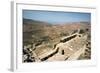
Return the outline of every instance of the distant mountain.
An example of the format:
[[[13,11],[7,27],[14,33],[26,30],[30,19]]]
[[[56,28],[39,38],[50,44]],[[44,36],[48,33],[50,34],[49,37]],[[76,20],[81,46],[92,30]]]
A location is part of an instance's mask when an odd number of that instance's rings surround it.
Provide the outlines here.
[[[88,28],[90,30],[91,25],[88,25],[91,23],[87,22],[76,22],[74,23],[75,22],[71,23],[55,24],[52,24],[45,22],[35,20],[27,19],[23,19],[23,43],[25,44],[26,42],[26,44],[34,42],[32,43],[34,43],[39,40],[43,40],[46,41],[50,40],[55,41],[55,39],[60,38],[63,36],[66,36],[73,33],[75,31],[79,29],[84,29]]]
[[[81,23],[89,25],[92,23],[90,22],[79,22]]]
[[[38,29],[39,27],[39,29],[44,27],[45,26],[49,26],[50,28],[51,24],[46,22],[34,20],[30,19],[25,19],[24,17],[23,22],[23,27],[25,27],[24,32],[27,31],[31,31],[35,29]]]
[[[46,25],[51,24],[46,22],[40,21],[29,19],[23,18],[23,24],[39,24],[44,23],[41,25]]]

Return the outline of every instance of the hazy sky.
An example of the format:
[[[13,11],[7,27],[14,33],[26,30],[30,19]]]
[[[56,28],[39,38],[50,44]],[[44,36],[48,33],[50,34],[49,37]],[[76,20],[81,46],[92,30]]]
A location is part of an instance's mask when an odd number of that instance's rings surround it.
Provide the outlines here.
[[[43,21],[51,23],[62,23],[71,22],[75,22],[88,21],[90,22],[91,20],[91,14],[90,13],[86,13],[72,12],[63,12],[49,11],[43,11],[29,10],[23,10],[23,18],[31,19],[36,20]]]

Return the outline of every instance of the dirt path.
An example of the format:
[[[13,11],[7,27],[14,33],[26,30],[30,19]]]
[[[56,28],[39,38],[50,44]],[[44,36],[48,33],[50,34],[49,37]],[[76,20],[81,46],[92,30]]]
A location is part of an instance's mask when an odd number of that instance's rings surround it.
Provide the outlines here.
[[[81,48],[68,58],[68,60],[74,60],[78,59],[79,56],[83,53],[84,53],[84,52],[86,48],[86,46],[83,46],[83,48]]]

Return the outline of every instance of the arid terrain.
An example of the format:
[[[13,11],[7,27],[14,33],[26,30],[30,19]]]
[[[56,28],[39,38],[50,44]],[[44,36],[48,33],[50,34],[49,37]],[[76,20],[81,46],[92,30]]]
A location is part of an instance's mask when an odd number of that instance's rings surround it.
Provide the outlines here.
[[[50,61],[61,61],[78,60],[86,60],[91,59],[91,26],[90,22],[77,22],[57,24],[52,24],[45,22],[33,20],[27,19],[23,19],[23,58],[23,62],[33,62]]]

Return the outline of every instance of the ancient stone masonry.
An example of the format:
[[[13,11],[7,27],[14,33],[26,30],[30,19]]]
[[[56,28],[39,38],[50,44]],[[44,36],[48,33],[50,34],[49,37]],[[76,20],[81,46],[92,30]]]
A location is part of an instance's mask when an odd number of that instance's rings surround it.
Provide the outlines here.
[[[48,48],[44,48],[40,50],[42,51],[38,51],[38,47],[42,47],[41,46],[43,47],[43,44],[41,43],[35,44],[37,45],[32,45],[24,46],[23,53],[23,62],[33,62],[48,61],[59,61],[70,60],[74,60],[79,59],[79,57],[82,53],[90,51],[88,50],[87,50],[85,45],[87,45],[87,47],[90,45],[86,44],[87,35],[82,36],[82,34],[76,33],[74,34],[73,34],[69,36],[61,38],[60,42],[56,44],[54,44],[54,48],[52,49]]]

